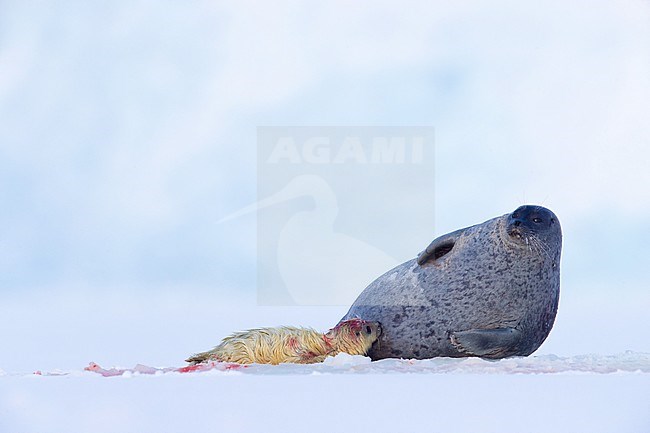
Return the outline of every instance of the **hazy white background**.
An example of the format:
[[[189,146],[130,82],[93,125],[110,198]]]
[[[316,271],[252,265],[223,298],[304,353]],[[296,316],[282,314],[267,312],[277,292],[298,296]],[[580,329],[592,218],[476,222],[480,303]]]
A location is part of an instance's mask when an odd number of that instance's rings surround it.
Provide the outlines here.
[[[563,224],[562,297],[557,325],[540,353],[575,354],[591,352],[649,351],[650,173],[650,2],[634,0],[530,3],[510,2],[331,2],[327,4],[280,2],[48,2],[4,1],[0,3],[0,335],[0,367],[6,371],[80,367],[90,360],[111,364],[173,364],[238,328],[287,323],[329,328],[347,309],[256,307],[256,223],[253,215],[220,226],[216,220],[256,200],[256,127],[260,125],[432,125],[436,129],[435,221],[404,261],[416,255],[434,236],[503,214],[524,203],[539,203],[554,210]],[[407,208],[403,218],[384,228],[400,243],[400,227],[409,222]],[[375,205],[378,197],[358,197]]]
[[[345,313],[346,307],[257,307],[255,215],[217,225],[216,220],[256,200],[256,127],[260,125],[427,125],[435,127],[435,221],[399,261],[414,257],[434,236],[509,212],[523,203],[541,203],[556,212],[563,225],[562,295],[557,324],[538,354],[649,352],[650,130],[650,4],[647,0],[519,2],[245,2],[173,1],[46,2],[0,1],[0,368],[10,375],[38,370],[79,370],[91,360],[104,365],[180,365],[187,354],[210,347],[227,333],[247,327],[290,324],[329,328]],[[347,427],[377,425],[382,416],[365,419],[349,408],[389,412],[392,395],[413,389],[398,418],[411,427],[427,425],[433,403],[447,424],[472,431],[526,431],[520,426],[536,419],[552,431],[642,431],[648,423],[643,387],[636,377],[481,378],[429,376],[405,377],[339,376],[327,389],[321,380],[279,382],[273,379],[160,381],[102,382],[56,378],[0,378],[0,430],[13,431],[118,431],[176,431],[225,425],[231,432],[267,420],[286,423],[284,406],[302,409],[301,422],[310,423],[308,407],[324,406],[355,391],[360,399],[340,413],[349,420]],[[409,223],[409,209],[385,229],[400,243],[400,228]],[[475,419],[462,409],[472,387],[476,391],[469,407],[480,409]],[[213,402],[214,389],[233,391],[236,399]],[[519,417],[503,424],[503,407],[518,408]],[[561,402],[550,410],[568,410],[562,417],[548,417],[547,402]],[[251,406],[262,410],[260,419],[245,416]],[[376,207],[379,197],[358,197]],[[199,406],[212,420],[193,415]],[[72,427],[66,406],[76,408]],[[497,408],[484,402],[503,401]]]

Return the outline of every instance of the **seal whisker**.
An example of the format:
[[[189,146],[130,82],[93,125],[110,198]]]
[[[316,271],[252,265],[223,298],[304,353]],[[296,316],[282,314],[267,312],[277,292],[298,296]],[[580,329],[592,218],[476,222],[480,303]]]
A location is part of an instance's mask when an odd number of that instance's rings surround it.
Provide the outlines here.
[[[524,237],[526,245],[528,246],[529,252],[531,252],[532,254],[533,250],[531,244],[530,238],[527,236]]]
[[[531,252],[535,253],[539,253],[538,248],[537,240],[534,234],[529,234],[528,236],[528,240],[530,248],[531,248]]]
[[[532,237],[531,240],[532,243],[536,249],[538,253],[542,254],[547,257],[546,258],[550,260],[551,259],[551,255],[548,247],[543,244],[540,240],[535,237]]]
[[[544,245],[541,241],[538,241],[539,246],[546,255],[546,256],[549,260],[552,259],[552,255],[549,247]]]

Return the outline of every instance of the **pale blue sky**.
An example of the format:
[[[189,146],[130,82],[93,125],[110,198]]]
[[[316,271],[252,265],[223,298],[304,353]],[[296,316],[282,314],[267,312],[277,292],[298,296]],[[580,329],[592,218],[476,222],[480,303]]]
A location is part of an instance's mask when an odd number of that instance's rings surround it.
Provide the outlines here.
[[[243,218],[226,227],[215,223],[219,218],[256,200],[256,127],[260,125],[431,125],[436,129],[435,224],[413,251],[413,257],[437,234],[483,221],[529,202],[545,204],[559,215],[565,234],[563,273],[565,285],[576,289],[616,287],[620,290],[647,290],[650,201],[650,5],[647,1],[547,3],[537,5],[503,1],[487,4],[437,2],[281,4],[190,2],[33,3],[7,0],[0,5],[0,286],[6,294],[75,288],[91,291],[109,287],[149,290],[167,286],[199,290],[254,290],[255,218]],[[396,243],[404,221],[394,221]]]

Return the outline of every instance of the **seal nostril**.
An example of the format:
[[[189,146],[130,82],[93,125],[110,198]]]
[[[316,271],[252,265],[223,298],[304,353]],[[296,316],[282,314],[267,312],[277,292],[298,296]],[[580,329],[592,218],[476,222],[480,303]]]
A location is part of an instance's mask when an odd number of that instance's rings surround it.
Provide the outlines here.
[[[521,221],[517,220],[516,220],[513,225],[516,227],[519,227],[521,225]]]

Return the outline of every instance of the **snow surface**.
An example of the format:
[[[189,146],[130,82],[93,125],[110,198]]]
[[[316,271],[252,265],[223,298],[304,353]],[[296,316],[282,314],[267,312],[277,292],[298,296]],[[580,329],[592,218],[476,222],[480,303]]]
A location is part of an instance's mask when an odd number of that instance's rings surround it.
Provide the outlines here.
[[[116,289],[86,297],[81,293],[34,298],[6,298],[0,307],[0,369],[0,433],[94,432],[316,432],[347,431],[396,432],[534,432],[650,433],[650,355],[647,298],[622,297],[613,292],[601,301],[596,292],[588,299],[563,293],[558,320],[546,343],[531,357],[489,361],[477,359],[387,360],[372,362],[367,358],[342,354],[319,365],[253,366],[227,370],[220,368],[194,373],[164,372],[157,369],[184,366],[183,359],[195,351],[208,349],[230,332],[257,326],[300,325],[326,330],[346,312],[346,307],[262,307],[247,299],[230,300],[198,292],[190,298],[180,292],[153,296],[134,295]],[[93,360],[106,369],[131,369],[112,378],[83,369]]]
[[[234,370],[214,369],[204,372],[182,374],[177,372],[150,374],[130,373],[110,378],[85,371],[57,372],[55,376],[7,374],[0,379],[0,432],[184,432],[197,431],[220,432],[390,431],[401,432],[601,432],[650,432],[650,354],[629,353],[612,356],[580,356],[566,358],[547,356],[490,361],[476,359],[386,360],[371,363],[367,357],[340,355],[319,365],[251,366]]]

